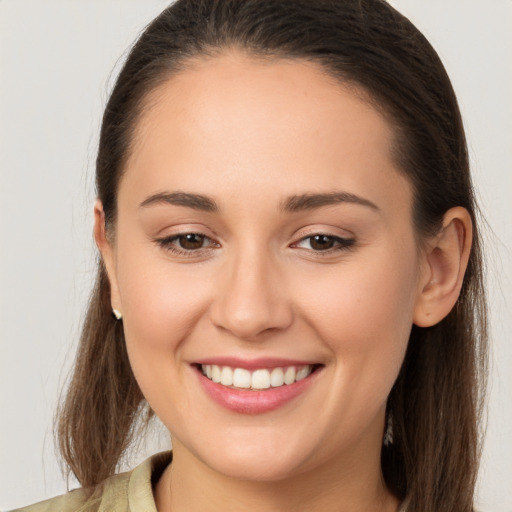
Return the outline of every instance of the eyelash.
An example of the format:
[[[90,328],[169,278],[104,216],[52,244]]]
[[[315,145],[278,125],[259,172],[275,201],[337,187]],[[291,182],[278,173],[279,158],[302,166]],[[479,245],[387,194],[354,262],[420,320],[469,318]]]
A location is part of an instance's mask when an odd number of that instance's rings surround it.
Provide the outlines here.
[[[192,232],[185,232],[155,240],[155,242],[164,249],[178,256],[185,257],[194,257],[198,255],[198,252],[210,251],[215,248],[220,247],[220,245],[207,236],[202,233]],[[298,245],[308,240],[312,241],[316,237],[325,237],[335,245],[324,250],[318,250],[303,248],[302,249],[309,251],[317,257],[321,257],[353,249],[355,243],[355,239],[344,238],[324,233],[313,233],[313,234],[303,237],[290,246],[299,248]],[[188,249],[180,248],[177,244],[180,238],[187,236],[192,236],[201,237],[203,242],[209,242],[209,247],[199,247],[196,249]]]
[[[188,257],[195,257],[199,251],[208,251],[215,247],[219,247],[220,245],[204,234],[195,232],[185,232],[178,234],[155,240],[155,241],[159,246],[168,251],[179,256]],[[193,236],[202,237],[204,241],[210,241],[210,247],[200,247],[196,249],[187,249],[181,248],[175,243],[181,238],[185,237],[188,236]]]
[[[311,245],[312,240],[317,237],[324,237],[329,240],[335,245],[324,250],[305,249],[311,251],[316,255],[321,256],[348,250],[352,249],[355,243],[355,239],[344,238],[326,233],[315,233],[302,238],[297,242],[291,245],[296,247],[301,243],[305,241],[309,240]]]

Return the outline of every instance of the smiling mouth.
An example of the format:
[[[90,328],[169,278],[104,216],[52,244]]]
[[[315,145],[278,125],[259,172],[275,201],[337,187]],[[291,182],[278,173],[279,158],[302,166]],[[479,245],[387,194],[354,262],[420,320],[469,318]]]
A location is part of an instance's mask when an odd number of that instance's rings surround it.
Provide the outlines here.
[[[318,369],[322,365],[299,365],[271,368],[262,368],[251,371],[247,369],[211,364],[202,364],[197,366],[200,372],[212,382],[232,389],[251,390],[259,391],[273,388],[277,388],[290,385],[305,379]]]

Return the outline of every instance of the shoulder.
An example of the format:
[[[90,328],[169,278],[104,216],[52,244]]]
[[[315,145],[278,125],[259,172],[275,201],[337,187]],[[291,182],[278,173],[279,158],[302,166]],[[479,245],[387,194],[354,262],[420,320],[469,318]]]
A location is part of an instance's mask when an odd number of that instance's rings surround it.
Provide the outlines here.
[[[63,495],[13,511],[12,512],[150,512],[156,512],[153,496],[153,486],[172,459],[172,452],[163,452],[148,459],[131,471],[112,476],[93,490],[77,489]]]
[[[66,494],[49,499],[11,512],[96,512],[101,498],[85,491],[84,489],[76,489]]]

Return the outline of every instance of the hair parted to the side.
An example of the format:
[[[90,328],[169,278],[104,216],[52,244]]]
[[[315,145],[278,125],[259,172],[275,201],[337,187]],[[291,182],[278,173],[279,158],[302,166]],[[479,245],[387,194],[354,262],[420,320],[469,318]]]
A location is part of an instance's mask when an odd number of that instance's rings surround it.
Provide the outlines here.
[[[146,29],[132,49],[120,73],[105,110],[100,138],[96,175],[97,193],[105,211],[107,232],[115,238],[116,193],[133,144],[133,133],[149,94],[185,66],[190,59],[234,49],[260,57],[306,59],[317,63],[341,82],[356,85],[386,116],[396,130],[395,156],[398,169],[411,180],[414,192],[414,222],[419,239],[438,230],[444,213],[453,206],[462,206],[470,212],[474,227],[474,242],[459,300],[449,316],[431,328],[413,327],[404,363],[389,398],[387,412],[393,427],[392,442],[382,448],[382,470],[387,485],[400,498],[409,497],[408,512],[472,512],[480,446],[479,420],[482,411],[486,372],[487,334],[482,255],[464,131],[455,95],[440,59],[423,36],[407,19],[382,0],[178,0],[162,12]],[[115,471],[121,457],[130,444],[135,423],[152,416],[131,371],[125,347],[121,322],[117,322],[111,312],[109,282],[100,262],[97,281],[88,309],[72,381],[59,413],[58,434],[61,451],[70,469],[85,488],[95,486]]]

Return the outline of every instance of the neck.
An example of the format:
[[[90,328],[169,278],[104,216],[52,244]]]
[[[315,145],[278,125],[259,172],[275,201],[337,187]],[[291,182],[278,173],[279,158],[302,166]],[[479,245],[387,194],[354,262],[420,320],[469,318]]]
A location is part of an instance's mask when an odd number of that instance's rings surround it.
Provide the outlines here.
[[[218,473],[193,456],[178,443],[173,444],[173,462],[167,469],[157,484],[155,491],[155,500],[158,512],[202,512],[206,510],[213,512],[225,512],[243,510],[247,512],[270,510],[277,512],[322,510],[322,512],[361,512],[371,510],[375,512],[396,512],[398,508],[398,500],[385,488],[380,469],[380,452],[378,459],[371,461],[363,458],[349,463],[345,459],[337,464],[329,464],[277,481],[251,481],[237,479]]]

